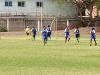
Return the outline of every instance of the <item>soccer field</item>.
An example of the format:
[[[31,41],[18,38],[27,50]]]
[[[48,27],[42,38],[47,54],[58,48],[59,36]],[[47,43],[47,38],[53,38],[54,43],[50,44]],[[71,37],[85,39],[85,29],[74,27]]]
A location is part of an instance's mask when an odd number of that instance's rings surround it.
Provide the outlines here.
[[[80,43],[77,43],[73,36],[70,41],[70,42],[65,44],[64,42],[64,38],[62,37],[54,38],[51,40],[49,40],[46,46],[43,46],[43,44],[41,40],[40,39],[36,39],[36,41],[29,40],[23,39],[19,39],[8,37],[9,38],[4,37],[6,38],[0,40],[0,75],[100,75],[100,36],[98,36],[97,41],[98,45],[96,46],[94,46],[94,45],[90,47],[89,44],[89,40],[88,36],[84,36],[80,38]]]

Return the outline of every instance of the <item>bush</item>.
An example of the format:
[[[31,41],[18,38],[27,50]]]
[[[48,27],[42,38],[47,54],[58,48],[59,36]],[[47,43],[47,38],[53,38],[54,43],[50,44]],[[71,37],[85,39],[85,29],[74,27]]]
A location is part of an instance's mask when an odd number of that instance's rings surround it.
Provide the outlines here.
[[[5,27],[1,27],[0,25],[0,32],[7,32],[7,28]]]

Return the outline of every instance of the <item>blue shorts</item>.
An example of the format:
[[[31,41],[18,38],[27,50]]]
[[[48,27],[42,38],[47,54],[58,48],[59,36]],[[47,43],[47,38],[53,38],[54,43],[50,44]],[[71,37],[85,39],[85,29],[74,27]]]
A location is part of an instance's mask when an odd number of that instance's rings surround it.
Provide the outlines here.
[[[66,40],[68,38],[70,38],[70,35],[65,35]]]
[[[90,36],[91,40],[93,39],[97,39],[96,38],[95,36]]]
[[[47,36],[42,36],[43,41],[44,40],[47,40]]]

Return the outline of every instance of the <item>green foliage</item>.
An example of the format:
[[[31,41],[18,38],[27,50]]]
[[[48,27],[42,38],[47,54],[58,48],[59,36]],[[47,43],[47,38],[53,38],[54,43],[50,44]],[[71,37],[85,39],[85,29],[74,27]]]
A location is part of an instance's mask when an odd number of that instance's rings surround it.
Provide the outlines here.
[[[73,0],[51,0],[61,5],[67,2],[73,2]]]
[[[96,5],[99,10],[100,8],[100,1],[95,3],[97,4]]]
[[[7,32],[7,31],[6,27],[0,26],[0,32]]]

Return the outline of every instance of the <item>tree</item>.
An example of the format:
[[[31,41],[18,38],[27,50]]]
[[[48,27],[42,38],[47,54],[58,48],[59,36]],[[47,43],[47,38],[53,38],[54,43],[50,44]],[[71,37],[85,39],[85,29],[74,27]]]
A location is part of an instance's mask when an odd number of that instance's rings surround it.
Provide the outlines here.
[[[81,24],[84,26],[86,26],[86,21],[84,17],[82,16],[86,16],[86,9],[88,12],[87,11],[88,15],[88,26],[94,25],[95,24],[95,20],[93,16],[92,17],[93,7],[95,5],[97,5],[98,10],[100,7],[100,1],[98,0],[52,0],[58,2],[60,4],[62,4],[66,2],[73,2],[73,5],[74,3],[77,7],[78,14],[80,17]]]
[[[96,2],[96,5],[98,10],[97,11],[99,17],[100,15],[99,16],[100,7],[100,1]]]
[[[96,4],[97,8],[100,9],[100,1],[97,1]]]
[[[76,5],[78,9],[78,13],[80,17],[81,22],[83,26],[86,26],[86,21],[84,17],[82,16],[86,16],[86,10],[88,10],[88,13],[87,11],[88,15],[87,14],[88,18],[88,26],[92,26],[95,25],[95,20],[93,14],[92,16],[93,11],[93,7],[96,3],[98,0],[74,0],[74,2]]]

